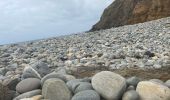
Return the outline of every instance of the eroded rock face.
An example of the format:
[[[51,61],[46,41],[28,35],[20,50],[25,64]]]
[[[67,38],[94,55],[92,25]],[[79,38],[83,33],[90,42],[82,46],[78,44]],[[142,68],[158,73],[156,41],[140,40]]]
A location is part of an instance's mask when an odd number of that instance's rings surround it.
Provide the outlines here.
[[[133,24],[140,23],[144,22],[161,18],[170,16],[170,0],[115,0],[110,6],[106,8],[99,22],[92,27],[91,31],[103,29],[107,29],[113,27],[117,27],[119,26]]]

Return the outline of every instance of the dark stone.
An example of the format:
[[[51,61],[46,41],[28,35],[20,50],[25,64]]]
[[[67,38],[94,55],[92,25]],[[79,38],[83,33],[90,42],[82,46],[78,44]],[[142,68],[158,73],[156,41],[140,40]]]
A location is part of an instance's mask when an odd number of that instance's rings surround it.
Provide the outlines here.
[[[11,90],[9,90],[7,86],[4,86],[1,82],[0,85],[0,100],[11,100],[15,97],[16,93],[15,91]]]
[[[155,54],[149,51],[147,51],[143,54],[146,55],[149,57],[154,57],[155,55]]]
[[[20,79],[16,77],[17,78],[7,79],[3,81],[3,85],[7,86],[10,90],[14,90],[15,91],[16,90],[16,86],[20,81]]]
[[[32,68],[36,70],[41,76],[42,77],[43,77],[51,72],[50,68],[49,67],[46,63],[39,61],[35,63],[32,65]]]

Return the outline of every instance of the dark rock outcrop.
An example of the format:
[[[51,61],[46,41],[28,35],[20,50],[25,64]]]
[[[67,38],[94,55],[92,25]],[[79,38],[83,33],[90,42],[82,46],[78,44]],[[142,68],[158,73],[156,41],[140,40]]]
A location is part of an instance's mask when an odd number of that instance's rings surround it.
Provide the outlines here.
[[[126,25],[140,23],[157,19],[170,16],[170,0],[116,0],[107,8],[106,8],[99,22],[94,25],[91,30],[92,31],[103,29],[107,29],[112,27],[116,27]]]

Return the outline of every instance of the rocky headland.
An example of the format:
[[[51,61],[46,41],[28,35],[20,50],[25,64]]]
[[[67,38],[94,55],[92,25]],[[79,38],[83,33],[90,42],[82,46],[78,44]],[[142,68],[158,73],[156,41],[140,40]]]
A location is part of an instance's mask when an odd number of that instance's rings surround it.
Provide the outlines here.
[[[112,27],[116,27],[125,25],[129,25],[138,23],[142,23],[145,22],[162,18],[170,16],[170,0],[115,0],[110,6],[105,9],[102,16],[101,15],[100,21],[93,26],[91,30],[91,31],[103,29],[108,29]]]
[[[143,23],[133,25],[129,25],[110,29],[97,31],[52,38],[15,44],[5,45],[0,46],[0,100],[170,100],[170,17],[161,19]]]

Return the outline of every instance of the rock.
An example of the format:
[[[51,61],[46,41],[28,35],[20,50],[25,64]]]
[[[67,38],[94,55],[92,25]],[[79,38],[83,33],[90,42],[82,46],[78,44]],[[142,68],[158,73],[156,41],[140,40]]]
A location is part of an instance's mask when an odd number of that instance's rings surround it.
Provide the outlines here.
[[[132,77],[131,77],[126,80],[127,84],[127,85],[131,85],[135,87],[137,86],[137,85],[140,81],[140,79],[138,77],[134,76]]]
[[[1,82],[0,85],[0,100],[12,100],[12,98],[14,98],[16,94],[16,92],[12,90],[9,90],[6,85],[5,87]]]
[[[43,96],[42,98],[42,95],[37,95],[30,98],[26,98],[22,99],[19,100],[42,100]]]
[[[167,80],[165,83],[166,86],[170,88],[170,80]]]
[[[146,81],[142,81],[138,83],[136,91],[138,92],[141,99],[142,100],[170,100],[170,89],[167,87],[161,84],[156,82]]]
[[[66,83],[66,84],[70,91],[72,91],[74,93],[75,90],[78,85],[79,87],[79,83],[80,84],[82,80],[80,79],[74,79],[76,80],[71,80]]]
[[[120,99],[126,89],[126,80],[121,76],[115,73],[107,71],[103,71],[99,73],[97,73],[97,74],[93,76],[92,81],[92,85],[95,90],[105,99],[112,100],[116,100]]]
[[[22,93],[28,92],[34,90],[39,89],[41,85],[41,81],[39,79],[35,78],[28,78],[24,80],[23,80],[17,84],[16,89],[17,92]]]
[[[129,90],[135,90],[136,88],[132,85],[131,85],[126,89]]]
[[[134,90],[130,90],[126,92],[125,92],[122,98],[122,100],[140,100],[139,94]]]
[[[39,61],[37,62],[33,64],[32,63],[32,68],[36,70],[40,75],[42,77],[43,77],[51,72],[51,71],[47,64],[43,62]]]
[[[13,99],[14,100],[18,100],[26,98],[30,98],[34,96],[39,95],[41,94],[41,90],[32,90],[34,91],[30,91],[22,94]]]
[[[37,96],[33,96],[32,99],[35,100],[40,100],[44,97],[41,95],[35,95]]]
[[[87,82],[91,83],[91,79],[93,79],[91,77],[88,77],[81,79],[81,82]]]
[[[26,79],[24,78],[39,78],[40,79],[51,72],[51,71],[47,64],[44,63],[40,61],[39,61],[35,63],[34,63],[31,65],[26,66],[24,69],[22,77],[22,78]]]
[[[91,84],[87,82],[82,82],[77,86],[76,87],[74,93],[76,93],[87,90],[92,90],[93,88]]]
[[[5,75],[6,76],[11,76],[15,75],[15,71],[7,71]]]
[[[77,79],[71,80],[66,83],[68,88],[69,88],[74,94],[76,89],[81,83],[85,83],[83,82],[89,83],[90,81],[90,79],[89,78],[85,78],[83,79]]]
[[[5,99],[2,100],[11,100],[17,96],[18,94],[17,95],[16,91],[10,90],[6,93]]]
[[[73,96],[71,100],[100,100],[100,96],[96,91],[92,90],[87,90],[79,92]]]
[[[68,81],[76,79],[74,76],[70,75],[64,75],[66,79],[66,81]]]
[[[168,0],[156,0],[158,1],[152,0],[132,0],[115,0],[111,5],[106,8],[102,16],[101,17],[100,21],[93,26],[91,30],[92,31],[98,30],[112,28],[110,27],[115,27],[132,24],[141,23],[152,20],[155,20],[161,18],[170,16],[170,6],[169,8],[170,1]]]
[[[154,64],[153,67],[157,69],[161,68],[162,66],[158,64]]]
[[[164,84],[164,82],[158,79],[152,79],[148,81],[156,82],[162,84]]]
[[[48,74],[41,79],[41,85],[43,85],[46,80],[53,78],[58,78],[64,81],[65,83],[67,79],[66,79],[65,75],[61,74],[59,74],[54,72],[49,74]]]
[[[21,80],[17,77],[11,77],[10,79],[6,79],[3,81],[3,85],[7,86],[10,90],[16,90],[16,86],[20,81]]]
[[[67,74],[66,69],[63,67],[57,67],[59,68],[55,69],[55,72],[59,74]]]
[[[41,79],[41,75],[34,69],[30,66],[26,66],[24,69],[22,76],[22,79],[31,78],[37,78]]]
[[[10,71],[13,71],[17,69],[18,68],[18,64],[17,63],[13,63],[15,64],[12,64],[8,66],[7,65],[7,69]]]
[[[46,80],[43,86],[42,90],[42,94],[44,98],[44,99],[57,100],[70,100],[71,98],[71,93],[64,82],[65,81],[63,81],[60,79],[55,78],[51,78],[51,79]]]
[[[4,76],[8,70],[5,68],[0,68],[0,75],[3,75]]]
[[[155,55],[155,54],[149,51],[147,51],[143,54],[149,57],[154,57]]]

